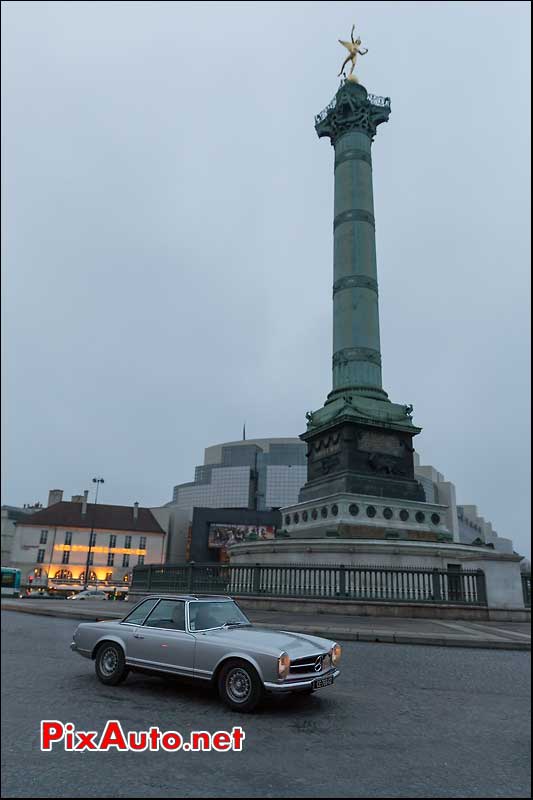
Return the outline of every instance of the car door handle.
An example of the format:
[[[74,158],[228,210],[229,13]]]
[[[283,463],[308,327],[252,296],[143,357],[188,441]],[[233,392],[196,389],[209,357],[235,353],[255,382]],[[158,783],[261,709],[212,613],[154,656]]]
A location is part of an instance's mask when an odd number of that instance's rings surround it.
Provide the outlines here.
[[[134,638],[140,639],[144,639],[145,637],[143,635],[136,633],[134,634]]]

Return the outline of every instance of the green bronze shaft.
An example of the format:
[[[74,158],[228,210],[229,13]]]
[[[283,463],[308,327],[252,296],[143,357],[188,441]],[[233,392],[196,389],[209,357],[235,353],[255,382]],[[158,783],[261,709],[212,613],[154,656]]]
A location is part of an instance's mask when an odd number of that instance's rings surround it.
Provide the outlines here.
[[[382,387],[376,250],[371,151],[371,145],[378,124],[388,119],[391,106],[384,101],[379,105],[369,98],[364,87],[354,82],[346,81],[337,92],[335,103],[322,118],[318,117],[316,127],[319,136],[329,136],[335,151],[334,251],[333,316],[333,390],[329,397],[333,398],[346,391],[373,398],[385,400],[387,396]]]

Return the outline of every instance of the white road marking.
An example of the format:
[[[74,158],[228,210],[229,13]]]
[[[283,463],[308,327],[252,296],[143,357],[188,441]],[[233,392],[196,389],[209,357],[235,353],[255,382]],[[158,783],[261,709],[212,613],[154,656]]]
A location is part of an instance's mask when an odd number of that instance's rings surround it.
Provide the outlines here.
[[[439,625],[464,631],[474,638],[484,638],[492,640],[496,640],[501,641],[502,637],[500,636],[492,635],[484,631],[479,631],[472,627],[455,623],[450,622],[446,622],[439,620],[433,620],[434,623]]]
[[[488,630],[498,631],[508,636],[517,636],[525,638],[529,640],[531,639],[531,634],[527,634],[516,631],[497,628],[489,625]],[[477,626],[484,632],[488,629],[478,623]]]

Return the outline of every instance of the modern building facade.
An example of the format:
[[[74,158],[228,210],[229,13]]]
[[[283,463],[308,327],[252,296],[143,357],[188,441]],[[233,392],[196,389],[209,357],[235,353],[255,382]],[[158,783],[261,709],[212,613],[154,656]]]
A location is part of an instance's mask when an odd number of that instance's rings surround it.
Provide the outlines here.
[[[428,465],[421,465],[419,456],[416,452],[414,456],[415,466],[415,474],[424,488],[427,501],[447,506],[446,518],[448,527],[453,533],[454,541],[469,545],[485,545],[501,553],[513,554],[513,544],[511,539],[502,537],[494,530],[492,523],[480,515],[476,505],[462,505],[456,503],[456,489],[454,484],[446,479],[435,467]]]
[[[255,509],[261,511],[272,510],[297,501],[299,491],[306,479],[306,445],[297,438],[266,438],[223,443],[206,448],[203,465],[196,467],[194,481],[175,486],[171,505],[191,511],[196,507]]]
[[[224,554],[208,548],[202,527],[208,509],[219,509],[215,522],[229,526],[232,521],[236,526],[271,525],[273,519],[277,527],[281,518],[276,512],[281,506],[297,501],[299,491],[306,479],[306,445],[298,438],[272,438],[246,439],[222,443],[207,447],[204,452],[204,463],[196,467],[194,481],[174,486],[172,501],[165,506],[169,516],[167,562],[183,562],[190,554],[196,561],[201,552],[205,561],[216,560]]]
[[[482,543],[493,548],[500,552],[513,553],[513,543],[511,539],[502,537],[494,530],[491,522],[484,519],[478,512],[477,506],[473,505],[457,505],[457,511],[459,534],[459,541],[469,544]]]
[[[69,502],[61,500],[62,493],[51,497],[49,506],[17,520],[8,566],[21,569],[23,585],[30,582],[37,586],[85,583],[87,566],[89,572],[86,582],[128,582],[133,567],[139,564],[159,564],[165,562],[166,532],[149,508],[141,508],[137,502],[131,506],[124,506],[88,503],[86,491]]]

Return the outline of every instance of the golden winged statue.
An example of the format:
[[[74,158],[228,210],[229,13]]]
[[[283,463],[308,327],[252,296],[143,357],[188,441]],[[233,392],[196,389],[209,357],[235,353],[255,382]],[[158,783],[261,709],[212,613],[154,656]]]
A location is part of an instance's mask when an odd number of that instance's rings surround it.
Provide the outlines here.
[[[349,61],[351,61],[351,68],[346,80],[358,82],[357,78],[353,73],[356,63],[357,55],[365,55],[368,51],[368,49],[361,50],[361,38],[354,39],[354,34],[355,26],[353,24],[351,34],[351,42],[338,39],[339,43],[346,47],[349,52],[349,54],[343,63],[340,71],[338,75],[339,77],[344,74],[344,70]]]

